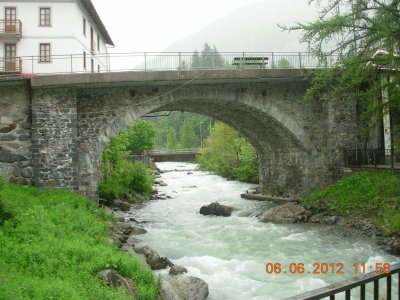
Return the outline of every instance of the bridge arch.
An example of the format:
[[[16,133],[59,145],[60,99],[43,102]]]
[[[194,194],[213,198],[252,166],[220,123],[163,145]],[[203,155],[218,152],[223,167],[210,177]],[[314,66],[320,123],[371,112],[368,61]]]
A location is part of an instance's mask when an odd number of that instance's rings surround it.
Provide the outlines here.
[[[348,119],[350,115],[346,110],[347,106],[304,106],[303,96],[309,84],[309,78],[297,70],[288,71],[284,74],[270,70],[261,70],[254,75],[254,70],[249,74],[245,69],[239,78],[233,77],[232,73],[221,74],[222,70],[200,75],[191,71],[159,74],[152,74],[153,80],[142,78],[143,74],[116,75],[117,79],[111,78],[112,74],[105,77],[74,78],[74,84],[55,84],[44,86],[42,82],[34,82],[33,107],[44,107],[44,103],[52,103],[50,119],[58,118],[54,110],[68,110],[72,119],[69,131],[74,152],[70,162],[69,176],[74,178],[69,187],[91,196],[96,195],[100,174],[99,170],[101,153],[113,137],[137,119],[149,113],[166,110],[183,110],[207,115],[227,123],[240,132],[253,144],[259,156],[260,164],[260,185],[265,192],[273,193],[278,190],[290,195],[298,195],[305,191],[330,182],[341,172],[340,155],[337,150],[347,141],[342,134],[349,126]],[[51,148],[49,141],[45,142],[39,140],[34,149]],[[47,177],[39,175],[36,180],[38,185],[48,185]],[[63,185],[62,179],[52,178],[56,185]],[[339,126],[338,122],[346,121],[344,126]]]

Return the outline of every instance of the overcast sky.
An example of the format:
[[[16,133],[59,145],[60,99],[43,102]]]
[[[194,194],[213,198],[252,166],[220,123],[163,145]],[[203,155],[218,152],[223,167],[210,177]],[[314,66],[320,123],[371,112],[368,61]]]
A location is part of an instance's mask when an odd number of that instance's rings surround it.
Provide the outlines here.
[[[98,12],[109,32],[116,46],[112,52],[157,51],[162,51],[174,42],[192,34],[200,30],[210,24],[240,8],[260,1],[267,2],[272,6],[283,6],[292,3],[304,2],[305,10],[310,9],[307,5],[307,0],[110,0],[92,0]],[[300,17],[303,11],[298,11]]]

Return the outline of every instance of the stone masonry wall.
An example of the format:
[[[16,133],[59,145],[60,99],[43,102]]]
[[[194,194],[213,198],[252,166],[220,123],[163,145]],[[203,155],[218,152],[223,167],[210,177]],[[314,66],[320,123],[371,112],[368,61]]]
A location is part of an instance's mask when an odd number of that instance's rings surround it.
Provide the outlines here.
[[[6,80],[0,82],[0,175],[16,183],[25,184],[31,184],[33,179],[31,148],[31,119],[30,88],[28,80]]]
[[[77,141],[77,109],[75,92],[73,90],[60,88],[56,89],[34,89],[32,97],[32,151],[34,171],[34,182],[36,186],[43,187],[60,187],[69,190],[77,190],[77,182],[78,166],[76,149]]]

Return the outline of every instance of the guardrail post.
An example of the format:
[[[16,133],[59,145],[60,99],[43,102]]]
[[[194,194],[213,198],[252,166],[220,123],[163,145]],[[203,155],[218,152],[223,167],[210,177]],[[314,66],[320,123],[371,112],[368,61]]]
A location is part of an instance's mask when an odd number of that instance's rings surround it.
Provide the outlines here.
[[[34,59],[32,55],[31,60],[31,72],[33,75],[34,71]]]
[[[148,53],[144,52],[144,70],[146,73],[147,69],[147,54]]]
[[[373,157],[375,169],[377,167],[376,156],[376,150],[373,150]]]
[[[393,170],[394,168],[394,149],[392,145],[391,150],[391,166]]]
[[[244,69],[245,63],[245,52],[242,52],[242,57],[241,68]]]
[[[70,57],[70,61],[71,73],[73,73],[73,58],[71,53]]]
[[[216,68],[215,67],[215,65],[214,52],[211,57],[212,59],[212,69]]]
[[[182,67],[181,52],[179,52],[178,56],[179,54],[179,66],[178,70],[181,70],[182,68]]]
[[[271,68],[275,68],[274,61],[274,52],[272,52],[271,55]]]
[[[299,52],[299,68],[303,67],[302,66],[301,56],[301,52]]]

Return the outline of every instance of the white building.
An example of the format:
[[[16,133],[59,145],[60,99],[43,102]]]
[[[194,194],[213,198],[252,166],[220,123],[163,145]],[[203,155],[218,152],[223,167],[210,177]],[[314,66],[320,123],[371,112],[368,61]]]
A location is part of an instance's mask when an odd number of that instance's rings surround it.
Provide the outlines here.
[[[1,0],[0,5],[0,74],[6,72],[17,72],[26,74],[45,73],[90,72],[103,71],[107,69],[107,46],[115,46],[90,0],[21,0],[5,1]]]

